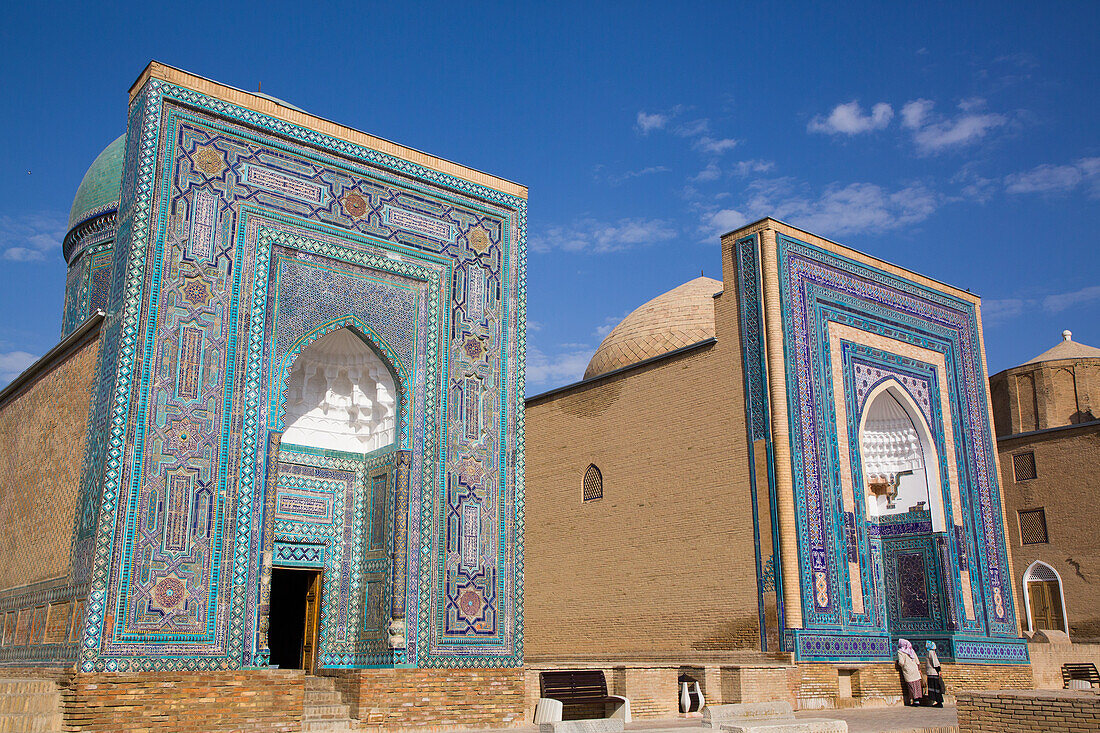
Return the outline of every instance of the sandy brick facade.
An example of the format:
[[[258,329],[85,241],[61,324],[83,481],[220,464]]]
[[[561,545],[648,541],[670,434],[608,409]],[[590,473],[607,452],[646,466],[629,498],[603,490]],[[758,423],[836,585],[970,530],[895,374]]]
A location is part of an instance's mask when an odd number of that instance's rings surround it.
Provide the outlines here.
[[[521,724],[524,718],[524,670],[517,668],[491,669],[418,670],[412,669],[326,670],[325,675],[334,678],[345,703],[350,704],[350,714],[359,720],[361,729],[423,728],[430,726],[434,729],[459,728],[505,727]]]
[[[536,662],[567,657],[582,659],[649,659],[661,654],[691,655],[714,650],[760,648],[753,528],[735,299],[728,291],[715,299],[717,338],[694,347],[527,401],[527,430],[525,564],[526,660]],[[603,499],[582,502],[582,479],[589,464],[597,465],[603,477]]]
[[[1023,582],[1026,571],[1036,560],[1051,566],[1060,577],[1070,635],[1074,642],[1100,638],[1100,545],[1095,528],[1100,524],[1100,510],[1093,499],[1100,485],[1100,358],[1081,358],[1029,363],[994,375],[990,380],[998,438],[999,464],[1004,492],[1008,536],[1015,560],[1015,583],[1021,603],[1020,626],[1026,633],[1029,629]],[[1048,542],[1025,544],[1020,523],[1020,512],[1043,509]],[[1033,455],[1035,476],[1017,475],[1014,459]]]
[[[960,693],[957,698],[958,726],[959,733],[1063,733],[1100,730],[1100,696],[1089,692],[1035,690],[1031,691],[1003,691]]]
[[[65,576],[69,573],[70,550],[93,378],[99,349],[98,330],[46,365],[26,384],[18,385],[0,401],[0,555],[0,590]]]

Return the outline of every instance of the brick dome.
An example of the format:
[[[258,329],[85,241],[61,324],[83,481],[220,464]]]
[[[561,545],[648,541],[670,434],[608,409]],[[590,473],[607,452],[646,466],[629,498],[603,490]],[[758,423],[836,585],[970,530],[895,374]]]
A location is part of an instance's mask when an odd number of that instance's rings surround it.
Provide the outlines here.
[[[588,364],[584,377],[589,378],[646,360],[715,336],[714,303],[713,296],[723,289],[723,282],[712,278],[698,277],[651,300],[633,311],[607,335]]]

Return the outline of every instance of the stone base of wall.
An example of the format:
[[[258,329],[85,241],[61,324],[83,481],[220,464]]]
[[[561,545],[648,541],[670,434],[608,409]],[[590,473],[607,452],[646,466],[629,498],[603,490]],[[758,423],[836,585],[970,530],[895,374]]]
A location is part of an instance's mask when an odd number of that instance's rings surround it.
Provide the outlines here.
[[[711,661],[681,664],[669,662],[599,662],[575,660],[533,664],[525,667],[524,721],[531,723],[540,691],[540,672],[567,669],[598,669],[603,671],[609,693],[629,698],[633,717],[641,719],[680,716],[677,678],[683,672],[698,680],[707,704],[786,701],[796,709],[819,709],[845,707],[876,707],[900,704],[902,700],[900,676],[893,664],[849,664],[788,663],[758,655],[760,661],[724,664]],[[1031,668],[1026,665],[944,664],[942,673],[948,689],[947,701],[957,690],[1029,689],[1033,686]]]
[[[893,664],[854,664],[850,665],[798,664],[800,676],[797,692],[797,705],[799,709],[817,709],[841,707],[873,707],[898,704],[902,702],[900,675]],[[942,675],[947,688],[948,703],[957,690],[1018,689],[1025,690],[1033,687],[1031,669],[1025,665],[943,664]]]
[[[1066,644],[1052,643],[1029,643],[1028,647],[1033,673],[1035,689],[1063,690],[1064,683],[1061,674],[1061,666],[1066,663],[1082,663],[1091,662],[1100,670],[1100,644],[1075,642]]]
[[[324,670],[320,674],[334,678],[345,703],[349,704],[351,716],[359,719],[359,729],[432,728],[436,730],[518,726],[524,722],[524,676],[522,668],[503,669],[402,669]]]
[[[641,719],[675,717],[680,714],[678,678],[682,672],[698,680],[707,704],[722,704],[784,700],[794,705],[797,686],[797,666],[774,660],[762,660],[757,663],[728,665],[706,662],[682,664],[659,662],[596,663],[572,661],[525,666],[526,689],[523,719],[529,723],[533,720],[534,708],[540,695],[540,672],[568,669],[598,669],[603,671],[609,694],[623,696],[630,700],[632,717]]]
[[[65,730],[102,733],[124,731],[198,733],[231,731],[281,733],[301,730],[305,676],[299,671],[265,670],[246,671],[109,673],[76,674],[62,691]]]
[[[956,695],[959,733],[1064,733],[1100,730],[1100,695],[1086,691],[1069,691],[1031,690],[1027,691],[1000,690],[979,692],[960,692]]]

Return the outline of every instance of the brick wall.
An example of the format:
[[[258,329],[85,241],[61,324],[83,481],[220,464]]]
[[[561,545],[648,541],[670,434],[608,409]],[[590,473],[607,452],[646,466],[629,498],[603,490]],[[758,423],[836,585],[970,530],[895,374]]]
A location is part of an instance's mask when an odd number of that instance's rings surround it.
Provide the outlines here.
[[[1021,629],[1027,631],[1027,611],[1024,607],[1023,574],[1034,561],[1039,560],[1052,567],[1060,576],[1070,636],[1076,641],[1100,640],[1100,585],[1095,581],[1100,575],[1100,544],[1095,528],[1100,525],[1100,504],[1082,499],[1100,489],[1100,425],[1094,424],[1015,438],[999,438],[999,465],[1005,497],[1007,539],[1013,551],[1016,587],[1021,606],[1019,613]],[[1018,511],[1043,508],[1046,521],[1048,543],[1022,545]],[[1014,454],[1034,452],[1036,479],[1015,481],[1012,463]]]
[[[901,677],[892,663],[851,665],[798,664],[799,679],[797,689],[798,708],[809,709],[854,706],[873,706],[899,703],[901,699]],[[961,690],[1016,689],[1025,690],[1032,687],[1032,669],[1027,665],[946,664],[942,665],[942,676],[950,696]],[[839,697],[838,667],[849,672],[852,698],[848,700]]]
[[[0,566],[0,590],[68,575],[74,516],[79,486],[92,383],[99,346],[98,334],[64,356],[0,405],[0,555],[6,559]]]
[[[609,659],[653,660],[656,655],[759,647],[758,605],[747,443],[735,294],[728,282],[725,294],[716,299],[716,343],[528,402],[526,410],[525,619],[525,658],[534,664],[576,654]],[[582,479],[589,464],[597,464],[603,476],[603,499],[582,502]]]
[[[305,677],[298,671],[244,671],[160,673],[153,672],[132,674],[116,673],[78,674],[62,692],[66,730],[99,733],[127,731],[189,733],[211,733],[225,731],[280,733],[301,730]]]
[[[1090,692],[1034,690],[1030,691],[961,692],[956,695],[959,733],[1063,733],[1100,730],[1100,696]]]
[[[337,686],[350,706],[351,716],[360,719],[360,727],[411,728],[430,726],[436,729],[456,728],[507,727],[522,724],[524,709],[524,670],[514,669],[403,669],[331,670],[322,672],[337,680]]]
[[[1100,644],[1064,644],[1032,643],[1028,646],[1035,688],[1061,690],[1064,684],[1061,673],[1061,666],[1066,663],[1080,663],[1091,662],[1100,670]]]

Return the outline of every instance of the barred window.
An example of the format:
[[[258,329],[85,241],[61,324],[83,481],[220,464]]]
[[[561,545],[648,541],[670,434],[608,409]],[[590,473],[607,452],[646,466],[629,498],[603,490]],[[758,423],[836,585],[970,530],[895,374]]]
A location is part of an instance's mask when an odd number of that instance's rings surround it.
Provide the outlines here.
[[[1016,482],[1033,479],[1037,477],[1034,452],[1027,452],[1013,455],[1012,459],[1013,463],[1014,478]]]
[[[1021,545],[1048,543],[1048,539],[1044,507],[1030,510],[1022,510],[1018,512],[1021,538]]]
[[[584,475],[583,482],[583,501],[589,501],[602,498],[603,494],[603,485],[602,474],[596,465],[590,464]]]

